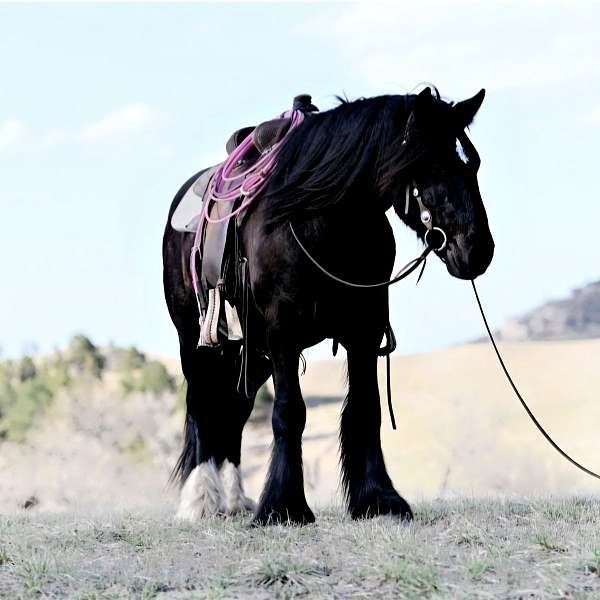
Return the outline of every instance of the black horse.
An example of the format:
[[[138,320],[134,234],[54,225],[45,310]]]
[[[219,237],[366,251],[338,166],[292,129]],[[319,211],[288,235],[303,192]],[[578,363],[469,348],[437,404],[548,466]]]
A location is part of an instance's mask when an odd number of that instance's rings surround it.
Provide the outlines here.
[[[444,231],[448,243],[436,252],[452,276],[471,280],[484,272],[492,260],[494,245],[477,182],[478,155],[464,134],[483,101],[485,91],[457,104],[443,101],[435,89],[426,88],[418,94],[383,96],[342,102],[332,110],[310,115],[289,135],[267,188],[255,201],[240,230],[241,251],[247,259],[250,288],[249,328],[254,332],[252,352],[269,358],[268,366],[257,375],[259,385],[272,374],[275,392],[272,422],[274,442],[267,481],[254,516],[254,523],[284,522],[309,523],[315,518],[304,497],[301,441],[306,415],[298,374],[301,351],[329,337],[347,350],[348,391],[343,408],[340,434],[342,481],[350,514],[354,519],[389,513],[409,520],[413,515],[407,502],[396,492],[386,470],[380,442],[381,409],[377,378],[377,358],[389,320],[388,288],[352,289],[329,279],[310,262],[293,237],[289,223],[310,254],[335,275],[354,282],[373,283],[389,278],[396,254],[392,230],[385,213],[392,206],[400,219],[423,240],[427,230],[421,211],[426,207],[434,224]],[[238,392],[240,361],[239,346],[226,344],[221,348],[198,348],[198,311],[191,283],[189,259],[193,235],[172,231],[168,221],[163,242],[165,292],[170,314],[179,334],[182,370],[187,381],[187,410],[184,447],[174,473],[183,485],[179,516],[192,518],[222,511],[229,513],[253,507],[242,491],[239,469],[242,431],[255,401]],[[190,185],[194,177],[177,192],[170,215]],[[407,188],[421,199],[420,205],[408,198]]]

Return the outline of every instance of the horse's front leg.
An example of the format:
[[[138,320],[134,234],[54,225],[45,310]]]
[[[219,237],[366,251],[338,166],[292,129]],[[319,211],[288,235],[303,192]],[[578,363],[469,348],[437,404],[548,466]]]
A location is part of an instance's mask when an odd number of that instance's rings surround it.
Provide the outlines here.
[[[281,329],[277,318],[277,324],[270,326],[268,333],[268,340],[272,363],[275,394],[272,418],[274,442],[267,481],[254,518],[256,524],[263,524],[287,522],[298,524],[314,523],[315,518],[306,501],[304,490],[301,442],[306,419],[306,409],[301,393],[298,375],[300,349],[294,346],[292,332]]]
[[[385,514],[397,515],[407,520],[412,518],[412,512],[409,505],[395,490],[386,469],[382,452],[380,439],[381,411],[377,377],[377,348],[364,349],[365,344],[358,343],[347,348],[349,389],[343,410],[340,435],[342,467],[342,480],[350,514],[356,519]]]

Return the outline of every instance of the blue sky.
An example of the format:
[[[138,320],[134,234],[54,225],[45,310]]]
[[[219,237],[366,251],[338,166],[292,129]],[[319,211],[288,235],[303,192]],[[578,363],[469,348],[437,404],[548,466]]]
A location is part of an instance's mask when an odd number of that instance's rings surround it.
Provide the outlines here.
[[[497,246],[494,262],[479,284],[493,324],[600,277],[598,173],[600,124],[600,7],[589,3],[450,3],[338,4],[0,5],[0,206],[3,224],[0,239],[0,347],[6,356],[33,349],[45,351],[61,345],[75,332],[84,332],[100,343],[135,344],[149,352],[176,354],[176,339],[162,296],[160,245],[168,204],[183,181],[196,170],[223,157],[225,140],[236,127],[264,120],[288,108],[293,95],[308,91],[322,110],[334,105],[336,93],[353,97],[407,92],[423,81],[435,82],[444,96],[457,101],[485,87],[489,92],[471,133],[483,159],[479,180]],[[432,262],[417,289],[410,280],[392,291],[392,314],[401,352],[427,351],[481,335],[482,329],[467,283],[451,279],[441,264]],[[416,256],[418,247],[412,235],[397,226],[399,262]]]

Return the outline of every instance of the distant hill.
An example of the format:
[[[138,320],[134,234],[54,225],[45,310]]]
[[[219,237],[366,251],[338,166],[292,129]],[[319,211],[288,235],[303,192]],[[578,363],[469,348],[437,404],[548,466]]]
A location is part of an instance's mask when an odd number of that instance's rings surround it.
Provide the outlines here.
[[[38,511],[72,510],[78,507],[127,508],[175,504],[176,494],[165,485],[181,447],[181,431],[184,420],[182,380],[175,363],[173,371],[165,366],[165,361],[146,356],[134,348],[100,348],[80,335],[58,354],[0,362],[0,514],[28,507]],[[559,494],[598,493],[597,483],[574,469],[548,446],[524,413],[504,379],[489,345],[474,344],[413,356],[393,356],[391,378],[398,431],[391,429],[382,392],[382,437],[385,459],[392,479],[408,499],[481,495]],[[600,467],[598,392],[600,388],[600,339],[570,341],[502,343],[502,350],[515,377],[538,417],[559,443],[577,459],[596,470]],[[310,361],[301,383],[308,410],[303,448],[305,485],[309,502],[314,508],[339,501],[338,431],[342,400],[345,394],[345,366],[342,360]],[[248,495],[257,499],[264,484],[272,440],[270,419],[256,418],[244,431],[242,470]],[[385,390],[385,361],[380,360],[379,389]]]
[[[595,338],[600,337],[600,280],[574,290],[568,298],[548,302],[522,316],[510,320],[497,332],[499,339],[506,341],[524,341],[561,340]]]

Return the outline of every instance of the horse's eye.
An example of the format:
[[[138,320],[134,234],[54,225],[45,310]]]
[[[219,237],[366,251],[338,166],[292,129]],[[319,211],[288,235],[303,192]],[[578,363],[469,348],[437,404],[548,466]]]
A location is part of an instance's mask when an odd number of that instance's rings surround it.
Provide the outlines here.
[[[413,195],[414,197],[418,197],[419,196],[419,192],[418,188],[414,187],[413,190]]]

